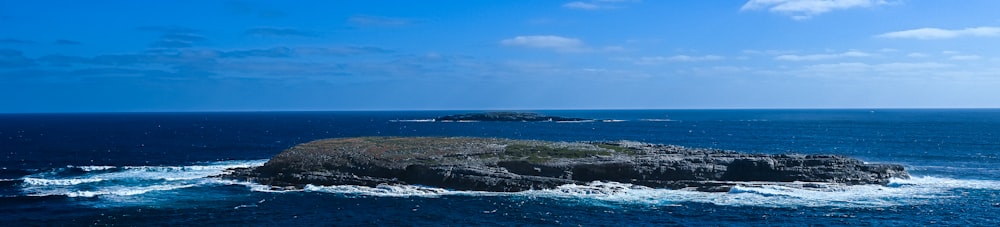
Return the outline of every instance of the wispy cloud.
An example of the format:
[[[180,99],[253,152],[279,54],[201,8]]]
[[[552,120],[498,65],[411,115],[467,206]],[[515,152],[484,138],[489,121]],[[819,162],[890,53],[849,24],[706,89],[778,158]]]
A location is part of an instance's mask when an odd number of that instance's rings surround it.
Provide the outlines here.
[[[357,26],[387,27],[399,26],[403,26],[412,24],[413,22],[411,19],[401,18],[384,17],[370,16],[359,15],[348,18],[348,22]]]
[[[22,52],[17,50],[9,49],[0,49],[0,68],[15,68],[30,67],[36,65],[35,61],[24,56]]]
[[[562,7],[571,9],[586,10],[597,10],[608,9],[623,8],[627,3],[640,2],[639,0],[592,0],[590,1],[575,1],[566,3],[562,5]]]
[[[947,39],[970,36],[973,37],[987,37],[1000,36],[1000,27],[971,27],[973,28],[955,29],[951,30],[938,28],[922,28],[884,33],[876,36],[881,38],[920,39],[924,40],[937,39]]]
[[[174,26],[145,26],[137,28],[136,30],[160,33],[160,39],[149,44],[149,47],[156,48],[165,48],[169,49],[178,48],[186,48],[194,46],[195,43],[206,41],[207,39],[198,34],[201,30],[190,28]]]
[[[916,79],[926,79],[948,74],[955,74],[956,65],[936,62],[898,62],[876,63],[852,62],[841,62],[837,63],[830,63],[806,65],[799,67],[793,67],[783,68],[776,70],[759,70],[754,73],[803,77],[818,77],[823,78],[856,80],[860,79],[867,80],[874,78],[892,78],[903,79],[907,78]]]
[[[954,55],[949,58],[950,60],[969,61],[973,61],[982,59],[982,57],[977,55]]]
[[[160,41],[156,41],[149,44],[149,47],[158,48],[182,48],[193,47],[192,43],[173,40],[158,40]]]
[[[790,54],[780,55],[775,57],[774,60],[791,61],[809,61],[826,60],[842,58],[851,57],[868,57],[873,55],[868,53],[859,51],[855,51],[851,51],[843,52],[844,53],[822,54],[800,55]]]
[[[282,36],[305,37],[316,37],[319,35],[314,32],[306,30],[297,29],[291,28],[263,27],[258,27],[256,28],[249,29],[245,31],[246,35],[254,36],[271,37]]]
[[[674,62],[690,62],[713,61],[724,60],[725,58],[721,56],[715,55],[689,56],[691,55],[676,55],[672,56],[652,56],[636,58],[630,58],[622,59],[638,65],[656,65]]]
[[[4,43],[11,44],[35,44],[36,42],[28,40],[14,39],[10,38],[6,38],[4,39],[0,39],[0,44]]]
[[[574,52],[585,51],[589,48],[585,46],[584,42],[578,39],[552,35],[535,35],[531,36],[518,36],[500,41],[501,45],[543,49],[548,49],[563,52]]]
[[[239,58],[258,57],[277,58],[290,57],[294,51],[292,49],[285,47],[274,47],[276,48],[259,49],[239,50],[220,52],[219,56],[225,58]]]
[[[60,39],[55,41],[52,43],[59,45],[78,45],[83,44],[77,41],[62,39]]]
[[[796,53],[798,51],[790,50],[743,50],[742,53],[750,55],[779,55]]]
[[[99,68],[93,68],[66,70],[64,69],[33,69],[4,72],[0,72],[0,77],[36,77],[59,78],[90,77],[141,77],[148,78],[169,79],[174,80],[184,78],[189,78],[197,76],[205,76],[212,75],[205,72],[195,72],[179,70],[138,69],[119,68],[109,67],[103,67]]]
[[[584,2],[576,1],[578,2],[571,2],[563,4],[563,7],[568,8],[574,9],[593,10],[599,9],[602,7],[598,5],[597,4]]]
[[[359,47],[307,47],[295,48],[294,52],[301,55],[310,55],[333,56],[345,56],[367,54],[378,54],[391,53],[394,51],[378,47],[361,46]]]
[[[57,76],[132,77],[142,76],[171,79],[188,78],[211,75],[222,75],[234,77],[271,78],[284,78],[290,75],[301,75],[322,76],[343,74],[345,62],[355,62],[346,57],[358,55],[391,53],[392,51],[384,48],[368,46],[297,47],[296,47],[277,46],[279,47],[248,49],[203,49],[197,48],[165,49],[135,53],[101,55],[90,57],[59,55],[49,55],[34,59],[26,58],[19,51],[0,49],[0,68],[26,68],[19,73],[9,74],[28,75],[32,72],[39,75]],[[345,57],[337,60],[314,62],[300,60],[324,57]]]
[[[201,30],[191,28],[176,26],[142,26],[136,28],[137,30],[144,31],[156,32],[167,33],[199,33]]]
[[[854,8],[863,8],[872,7],[889,4],[887,0],[750,0],[741,7],[741,11],[756,10],[767,10],[771,12],[789,15],[792,19],[799,20],[804,20],[835,10],[844,10]]]

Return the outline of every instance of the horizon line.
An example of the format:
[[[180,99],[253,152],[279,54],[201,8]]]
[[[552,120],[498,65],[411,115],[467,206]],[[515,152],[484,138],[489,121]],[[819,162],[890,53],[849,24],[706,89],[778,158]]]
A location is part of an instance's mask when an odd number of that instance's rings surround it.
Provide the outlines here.
[[[457,111],[480,112],[499,112],[504,111],[521,112],[544,111],[640,111],[671,110],[677,111],[696,110],[995,110],[1000,109],[1000,107],[776,107],[758,108],[750,107],[746,108],[738,107],[710,107],[706,108],[582,108],[578,109],[564,108],[536,109],[506,108],[480,109],[339,109],[321,109],[255,110],[174,110],[150,111],[146,110],[128,111],[67,111],[63,112],[59,111],[43,112],[0,112],[0,115],[27,114],[132,114],[155,113],[288,113],[299,112],[303,113],[310,112],[432,112]]]

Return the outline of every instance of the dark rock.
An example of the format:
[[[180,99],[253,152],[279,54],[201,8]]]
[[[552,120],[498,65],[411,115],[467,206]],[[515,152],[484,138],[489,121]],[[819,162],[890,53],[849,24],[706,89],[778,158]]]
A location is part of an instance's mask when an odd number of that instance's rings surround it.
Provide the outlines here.
[[[381,184],[415,184],[462,190],[510,192],[552,188],[566,184],[583,184],[593,181],[612,181],[657,188],[685,189],[714,192],[728,191],[735,185],[758,184],[762,182],[816,182],[801,186],[814,188],[826,183],[847,184],[887,184],[890,178],[908,178],[908,173],[898,164],[867,164],[857,159],[833,155],[785,155],[745,154],[728,151],[690,148],[632,142],[574,143],[478,138],[396,137],[362,137],[319,140],[295,146],[275,156],[261,167],[233,169],[231,173],[222,177],[252,181],[278,188],[303,188],[306,184],[321,185],[354,185],[375,186]]]
[[[583,121],[592,120],[594,119],[574,118],[554,116],[549,116],[533,113],[511,112],[489,112],[485,113],[474,113],[444,116],[434,119],[437,121],[515,121],[519,122],[524,121],[530,122],[543,121]]]

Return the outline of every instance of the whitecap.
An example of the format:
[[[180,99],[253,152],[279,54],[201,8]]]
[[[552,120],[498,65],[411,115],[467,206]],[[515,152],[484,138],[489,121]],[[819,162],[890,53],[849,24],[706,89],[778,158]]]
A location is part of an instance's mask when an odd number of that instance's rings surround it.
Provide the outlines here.
[[[526,191],[518,194],[529,196],[571,198],[593,204],[642,204],[668,206],[686,203],[705,203],[726,206],[785,207],[884,207],[889,206],[923,204],[938,198],[949,198],[958,196],[954,189],[971,189],[1000,190],[1000,182],[989,180],[974,180],[919,176],[908,179],[893,179],[889,185],[850,185],[805,183],[759,184],[749,184],[733,187],[730,191],[725,193],[684,190],[659,189],[614,182],[593,182],[581,185],[565,185],[552,189]]]
[[[82,184],[98,182],[102,181],[105,179],[95,178],[81,178],[59,179],[47,179],[27,177],[22,179],[24,184],[33,185],[51,186],[53,185],[66,186]]]
[[[381,184],[374,187],[351,185],[317,186],[312,184],[304,186],[304,191],[313,192],[319,192],[339,194],[387,197],[437,197],[445,195],[453,195],[467,192],[459,191],[454,191],[440,188],[410,185],[395,185]]]
[[[557,123],[586,123],[595,122],[595,120],[569,120],[565,121],[554,121]]]
[[[672,122],[677,120],[669,119],[640,119],[640,121],[655,122]]]
[[[930,189],[942,190],[957,189],[975,189],[1000,190],[1000,181],[992,180],[960,179],[929,176],[915,176],[908,179],[893,179],[888,186],[893,187],[910,187],[915,186]]]
[[[436,122],[436,119],[409,119],[407,120],[388,120],[391,122]]]
[[[59,195],[73,197],[92,197],[104,195],[129,196],[142,194],[152,191],[172,190],[207,184],[217,184],[221,182],[211,180],[207,177],[223,174],[227,169],[260,166],[267,160],[238,160],[201,163],[187,166],[135,166],[80,168],[91,170],[81,175],[75,175],[71,177],[64,177],[59,174],[67,169],[59,169],[26,176],[21,178],[25,182],[19,186],[22,194],[30,196],[54,196]]]
[[[84,171],[88,172],[95,171],[99,171],[110,170],[116,168],[118,168],[114,166],[68,166],[66,167],[74,168],[78,168]]]
[[[958,188],[1000,190],[1000,182],[987,180],[970,180],[920,176],[909,179],[893,179],[889,185],[846,185],[827,183],[815,183],[797,182],[774,184],[763,182],[756,182],[735,186],[728,192],[703,192],[691,190],[661,189],[616,182],[592,182],[585,184],[569,184],[550,189],[542,189],[517,192],[507,192],[458,191],[433,187],[410,185],[392,185],[384,184],[373,187],[350,185],[319,186],[307,184],[303,190],[292,190],[278,189],[250,182],[230,182],[226,184],[241,184],[250,187],[252,191],[271,192],[318,192],[354,196],[399,197],[435,197],[461,195],[468,196],[506,196],[519,197],[568,199],[592,205],[611,206],[630,204],[642,204],[658,206],[680,206],[686,203],[703,203],[723,206],[778,207],[880,207],[923,204],[938,198],[948,198],[956,196],[952,190]]]
[[[194,184],[189,184],[185,185],[158,185],[139,187],[109,187],[96,190],[73,191],[57,194],[58,195],[64,195],[68,197],[92,197],[105,195],[122,196],[130,196],[139,195],[154,191],[166,191],[178,189],[194,187]]]

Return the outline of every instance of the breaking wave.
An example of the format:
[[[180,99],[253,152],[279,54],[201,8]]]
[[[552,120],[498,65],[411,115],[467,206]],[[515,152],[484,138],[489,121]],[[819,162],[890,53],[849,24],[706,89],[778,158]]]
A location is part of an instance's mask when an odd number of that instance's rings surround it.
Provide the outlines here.
[[[719,193],[684,190],[658,189],[624,183],[610,182],[593,182],[581,185],[577,184],[563,185],[553,189],[534,190],[510,193],[490,192],[457,191],[431,187],[408,185],[381,185],[374,187],[348,185],[328,186],[319,186],[309,185],[299,191],[330,193],[351,196],[406,197],[477,196],[510,196],[515,197],[568,199],[592,205],[610,205],[641,204],[661,206],[678,206],[687,203],[701,203],[725,206],[782,207],[881,207],[922,204],[941,198],[948,198],[957,196],[955,189],[969,189],[1000,190],[1000,181],[955,179],[935,177],[914,177],[910,179],[895,179],[888,185],[849,185],[826,184],[817,186],[803,187],[794,184],[774,185],[735,186],[728,192]]]
[[[223,182],[213,179],[208,179],[207,177],[224,173],[226,169],[259,166],[267,160],[242,160],[240,161],[230,161],[210,162],[202,164],[183,166],[67,166],[22,177],[19,189],[24,196],[56,196],[79,197],[93,197],[105,195],[126,196],[137,195],[155,191],[165,191]]]
[[[909,179],[894,179],[887,185],[853,185],[793,183],[781,184],[758,184],[735,186],[727,192],[703,192],[688,190],[658,189],[618,182],[597,182],[563,185],[556,188],[507,193],[451,190],[417,185],[381,185],[373,187],[349,185],[322,186],[308,185],[299,190],[285,190],[254,183],[209,177],[225,173],[225,169],[262,166],[267,160],[239,160],[201,163],[183,166],[71,166],[49,170],[13,179],[2,179],[13,183],[22,196],[40,197],[49,196],[96,198],[119,198],[202,186],[241,185],[254,192],[275,193],[325,193],[351,197],[427,197],[458,196],[489,196],[519,198],[540,198],[557,199],[602,206],[637,204],[659,206],[678,206],[690,203],[699,203],[726,206],[785,207],[881,207],[920,204],[960,196],[960,191],[977,190],[1000,191],[1000,181],[960,179],[926,176],[916,176]]]

